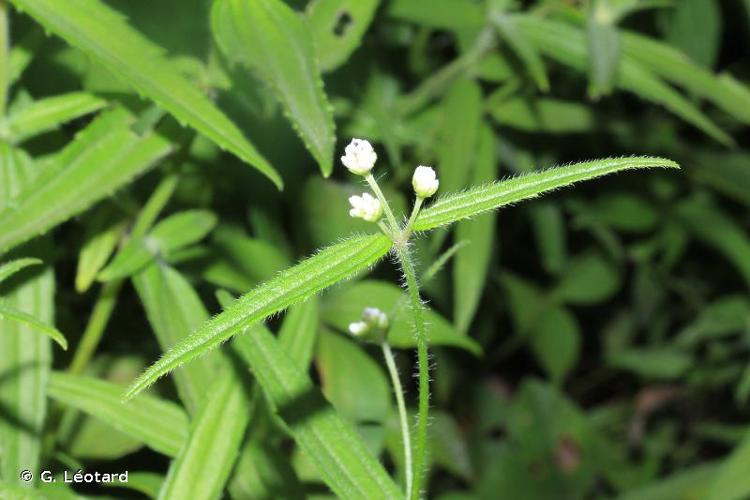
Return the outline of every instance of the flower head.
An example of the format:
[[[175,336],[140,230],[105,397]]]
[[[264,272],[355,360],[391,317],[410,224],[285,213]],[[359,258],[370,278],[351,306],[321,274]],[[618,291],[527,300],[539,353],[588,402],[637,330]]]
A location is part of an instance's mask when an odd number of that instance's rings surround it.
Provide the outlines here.
[[[341,157],[341,161],[348,170],[354,174],[363,176],[368,174],[372,169],[377,159],[377,155],[372,146],[367,140],[354,138],[345,148],[345,155]]]
[[[381,218],[383,211],[380,201],[368,193],[364,193],[360,196],[350,196],[349,201],[352,207],[349,212],[350,216],[363,219],[370,222],[376,222]]]
[[[363,340],[381,342],[385,340],[385,336],[389,327],[389,321],[387,315],[379,309],[371,307],[366,307],[363,312],[361,320],[349,324],[349,331],[353,336]]]
[[[433,168],[420,165],[415,169],[412,180],[413,187],[418,197],[423,198],[428,198],[435,194],[439,186],[439,181]]]

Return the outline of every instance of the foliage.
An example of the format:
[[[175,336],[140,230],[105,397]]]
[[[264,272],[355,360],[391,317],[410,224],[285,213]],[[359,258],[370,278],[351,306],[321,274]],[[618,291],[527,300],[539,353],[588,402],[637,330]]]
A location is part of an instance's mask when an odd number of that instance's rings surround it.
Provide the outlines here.
[[[138,494],[150,498],[302,498],[334,494],[342,498],[744,498],[748,493],[750,368],[750,241],[748,235],[750,90],[747,85],[750,5],[740,0],[593,0],[588,2],[487,0],[66,0],[0,0],[0,498],[81,498]],[[368,138],[378,155],[376,170],[358,181],[338,161],[350,137]],[[130,471],[128,484],[73,484],[41,481],[40,471],[77,471]],[[387,334],[374,345],[353,340],[347,330],[372,306],[387,314]],[[414,201],[411,175],[417,165],[433,165],[441,182],[436,196]],[[374,194],[386,216],[376,224],[348,216],[347,197]]]

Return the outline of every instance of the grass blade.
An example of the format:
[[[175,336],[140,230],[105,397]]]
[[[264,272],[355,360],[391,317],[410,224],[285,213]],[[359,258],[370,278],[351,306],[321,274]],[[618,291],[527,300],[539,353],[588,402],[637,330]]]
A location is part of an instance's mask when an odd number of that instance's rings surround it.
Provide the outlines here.
[[[135,381],[124,395],[124,399],[130,399],[162,376],[196,357],[206,353],[248,326],[303,300],[367,267],[373,265],[391,249],[391,241],[382,235],[355,236],[327,248],[287,270],[238,299],[221,314],[213,318],[197,330],[174,346]]]
[[[341,418],[324,398],[304,371],[283,351],[278,342],[267,329],[260,327],[253,330],[250,334],[237,337],[235,344],[243,359],[247,362],[268,398],[288,426],[289,431],[297,443],[314,461],[324,480],[336,495],[342,498],[404,498],[402,494],[378,461],[370,454],[365,445],[349,423]]]
[[[135,88],[142,95],[148,97],[173,115],[178,121],[189,125],[221,147],[228,150],[263,173],[280,188],[283,184],[279,175],[268,162],[243,135],[239,129],[201,92],[181,76],[180,71],[162,54],[162,49],[152,43],[136,30],[129,26],[120,14],[99,0],[68,0],[62,4],[55,0],[12,0],[15,6],[32,17],[49,31],[56,34]]]
[[[122,390],[120,385],[93,378],[66,374],[54,371],[49,378],[48,395],[60,403],[77,409],[87,414],[100,419],[120,431],[141,440],[152,449],[170,456],[177,456],[188,437],[188,419],[183,409],[171,402],[148,395],[124,405],[120,398]]]
[[[472,188],[463,192],[446,195],[421,212],[414,225],[415,231],[424,231],[452,223],[459,220],[469,218],[506,205],[527,199],[534,198],[544,193],[582,181],[625,170],[641,168],[679,168],[678,164],[670,160],[656,157],[623,157],[583,162],[520,175],[510,179]]]
[[[329,176],[333,169],[334,125],[331,108],[323,89],[323,82],[316,64],[316,56],[310,31],[302,18],[281,0],[215,0],[211,15],[213,32],[225,55],[231,59],[241,62],[256,71],[276,93],[295,129],[319,165],[324,176]]]
[[[87,208],[150,167],[171,150],[170,143],[156,135],[137,136],[127,128],[133,117],[123,109],[118,108],[101,115],[72,141],[33,182],[29,183],[19,194],[0,211],[0,227],[4,228],[0,236],[0,253],[50,229]]]
[[[12,260],[0,266],[0,283],[14,274],[27,267],[41,264],[43,263],[40,259],[34,258],[21,258]]]
[[[250,402],[246,388],[240,375],[233,366],[228,366],[225,372],[220,375],[209,388],[198,412],[191,423],[190,436],[185,445],[171,465],[169,472],[159,494],[159,499],[188,498],[199,500],[219,498],[236,461],[250,414]]]
[[[42,321],[31,315],[0,303],[0,320],[7,320],[18,323],[35,332],[44,334],[56,342],[63,350],[67,350],[68,346],[67,340],[61,332],[52,326]]]
[[[83,92],[74,92],[37,100],[15,112],[11,113],[6,120],[5,126],[10,140],[17,143],[40,134],[57,128],[64,123],[101,109],[107,104],[105,100],[91,94]]]

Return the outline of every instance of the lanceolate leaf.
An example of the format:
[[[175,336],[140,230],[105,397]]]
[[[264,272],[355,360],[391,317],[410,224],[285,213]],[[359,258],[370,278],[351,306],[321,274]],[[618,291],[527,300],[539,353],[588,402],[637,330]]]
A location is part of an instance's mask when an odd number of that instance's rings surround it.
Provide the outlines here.
[[[525,34],[518,29],[513,18],[501,12],[497,12],[492,14],[490,18],[504,42],[506,42],[513,51],[524,64],[531,75],[538,88],[543,91],[549,91],[549,83],[544,64],[535,47],[527,41]]]
[[[296,130],[318,163],[324,176],[329,176],[333,168],[334,124],[331,109],[323,89],[323,83],[315,62],[316,58],[312,37],[303,19],[281,0],[216,0],[213,5],[212,20],[213,32],[226,56],[233,60],[241,62],[256,71],[276,92]]]
[[[240,375],[233,366],[228,366],[224,373],[214,380],[202,401],[200,409],[191,422],[190,435],[185,445],[171,465],[168,475],[159,493],[159,499],[189,498],[197,500],[220,498],[226,482],[232,470],[241,445],[250,414],[249,397]]]
[[[369,235],[353,237],[323,250],[282,273],[236,300],[224,312],[208,321],[196,331],[173,347],[136,380],[124,396],[128,400],[161,377],[186,362],[216,347],[222,342],[239,333],[245,328],[296,303],[301,301],[375,263],[391,249],[391,241],[383,235]]]
[[[420,213],[414,226],[416,231],[423,231],[435,228],[519,201],[536,197],[543,193],[578,182],[629,169],[662,167],[667,168],[679,168],[678,164],[668,159],[653,157],[623,157],[584,162],[521,175],[508,180],[496,182],[439,198],[436,202]]]
[[[59,95],[38,100],[11,114],[6,120],[7,132],[11,141],[19,142],[44,132],[55,129],[61,124],[100,109],[106,105],[105,100],[90,94],[82,92],[75,92],[67,94]]]
[[[150,167],[170,150],[170,143],[157,135],[137,136],[128,127],[133,117],[123,109],[117,108],[100,116],[71,142],[34,181],[30,183],[0,211],[0,253],[41,233],[77,214],[123,185]]]
[[[646,99],[663,105],[673,113],[702,130],[707,134],[723,144],[732,144],[732,139],[720,129],[697,108],[645,66],[624,53],[618,68],[615,83],[618,88],[630,91]],[[540,19],[534,16],[518,15],[518,26],[543,54],[549,57],[584,72],[588,69],[588,58],[584,33],[580,30],[562,23]]]
[[[68,346],[67,341],[62,333],[52,326],[44,322],[39,320],[34,316],[5,305],[0,301],[0,320],[6,320],[18,323],[23,325],[37,334],[41,333],[46,335],[57,343],[66,351]]]
[[[42,260],[35,258],[19,258],[0,265],[0,282],[1,282],[19,271],[30,266],[42,264]]]
[[[221,147],[230,151],[268,176],[278,187],[282,187],[282,180],[266,159],[262,157],[236,126],[201,92],[181,76],[180,71],[167,59],[159,48],[134,29],[115,11],[99,0],[71,0],[61,3],[56,0],[12,0],[15,6],[32,17],[50,31],[58,35],[132,86],[142,95],[152,100],[175,116],[180,122],[191,126]]]
[[[404,498],[402,494],[378,461],[370,454],[365,445],[348,422],[343,420],[326,401],[303,370],[283,351],[278,342],[267,329],[259,327],[249,335],[238,337],[235,344],[242,356],[247,362],[271,403],[288,426],[290,432],[299,446],[313,459],[324,480],[339,498]]]
[[[126,404],[121,401],[121,386],[98,379],[56,372],[51,375],[48,390],[49,396],[62,404],[73,407],[87,414],[100,419],[122,432],[142,440],[145,444],[156,451],[172,456],[176,456],[188,438],[188,419],[184,411],[174,403],[151,396],[145,395],[137,400]]]

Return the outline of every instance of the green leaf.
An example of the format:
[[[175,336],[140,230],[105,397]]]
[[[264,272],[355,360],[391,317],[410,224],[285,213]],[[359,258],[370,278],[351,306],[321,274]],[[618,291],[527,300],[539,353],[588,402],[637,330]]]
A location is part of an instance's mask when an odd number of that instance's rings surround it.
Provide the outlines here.
[[[23,324],[3,319],[0,323],[0,404],[3,416],[0,420],[0,477],[12,484],[23,484],[19,478],[19,472],[25,469],[36,471],[40,470],[40,457],[47,406],[46,385],[52,360],[50,339],[46,336],[39,335]],[[48,267],[43,269],[30,269],[3,283],[0,291],[5,305],[25,312],[40,321],[50,323],[54,320],[54,297],[55,283],[52,269]],[[13,191],[19,185],[12,179],[5,187]],[[15,176],[16,182],[21,176]],[[10,498],[18,498],[12,494]],[[0,202],[4,201],[0,195]]]
[[[614,85],[620,58],[620,38],[613,14],[610,0],[597,0],[591,4],[587,20],[587,45],[589,60],[590,94],[595,98],[610,93]]]
[[[35,332],[44,334],[56,342],[63,350],[67,350],[68,345],[67,341],[62,333],[52,326],[42,321],[31,315],[0,303],[0,320],[7,320],[21,324],[25,326],[29,329]]]
[[[146,315],[161,348],[165,351],[185,338],[209,319],[209,315],[198,295],[189,282],[177,271],[167,265],[152,264],[133,278],[133,283],[146,312]],[[177,391],[187,410],[192,414],[196,411],[213,378],[214,366],[211,357],[204,357],[176,370],[174,374]]]
[[[532,99],[524,97],[503,98],[501,89],[487,98],[487,108],[491,116],[498,124],[526,132],[557,134],[590,132],[594,127],[596,122],[594,113],[589,107],[579,103],[550,98],[538,98]]]
[[[365,445],[348,422],[339,417],[323,397],[307,375],[281,348],[273,335],[261,326],[247,335],[237,337],[235,344],[262,387],[269,401],[286,423],[297,444],[313,459],[325,482],[339,498],[404,498],[402,494],[379,462],[369,453]]]
[[[461,221],[456,225],[455,240],[469,242],[468,246],[456,255],[453,270],[454,323],[458,332],[466,332],[478,307],[485,284],[494,244],[496,217],[491,213],[475,219]],[[496,178],[494,134],[489,127],[483,126],[480,130],[480,137],[473,175],[473,185],[490,182]]]
[[[104,486],[109,486],[117,488],[126,488],[143,494],[150,498],[156,498],[165,478],[160,474],[149,472],[137,472],[129,471],[127,483],[103,483]]]
[[[75,287],[77,292],[82,293],[89,289],[95,278],[115,250],[126,228],[126,220],[116,212],[105,205],[94,212],[86,222],[86,230],[83,240],[82,248],[79,254],[75,280]]]
[[[43,263],[40,259],[34,258],[21,258],[12,260],[0,265],[0,282],[6,279],[25,268],[30,266],[39,265]]]
[[[71,0],[62,5],[55,0],[12,0],[15,6],[32,17],[50,31],[56,34],[129,84],[142,95],[152,100],[169,112],[180,122],[191,126],[221,147],[227,149],[262,172],[281,189],[283,183],[277,172],[257,151],[236,126],[201,92],[181,76],[179,69],[166,58],[159,47],[153,44],[136,30],[130,27],[120,14],[99,0]]]
[[[553,380],[560,381],[564,379],[565,375],[573,369],[579,358],[581,347],[581,333],[575,316],[566,309],[559,306],[553,306],[543,310],[529,332],[529,341],[535,356]]]
[[[334,126],[331,108],[323,89],[323,82],[315,62],[316,57],[312,36],[303,19],[281,0],[215,0],[212,7],[211,18],[213,32],[224,54],[231,60],[241,62],[257,72],[275,92],[296,130],[319,165],[324,176],[328,177],[333,170]]]
[[[625,54],[662,78],[683,87],[691,93],[710,101],[727,113],[745,124],[750,124],[750,91],[747,86],[739,82],[727,74],[716,75],[691,61],[685,54],[661,42],[634,32],[621,31],[622,50]]]
[[[679,168],[677,163],[663,158],[641,157],[623,157],[583,162],[520,175],[510,179],[472,188],[466,191],[447,195],[440,198],[421,212],[414,226],[415,231],[424,231],[452,223],[459,220],[469,218],[500,207],[526,199],[534,198],[543,193],[581,181],[591,179],[619,171],[640,168]]]
[[[454,83],[448,90],[441,106],[443,119],[437,150],[439,162],[440,187],[444,190],[451,191],[463,188],[470,177],[478,143],[482,112],[482,91],[478,84],[474,81],[462,79]]]
[[[719,467],[704,498],[707,500],[740,500],[746,498],[750,493],[750,480],[748,477],[747,472],[750,465],[750,433],[745,437],[731,453],[731,454]]]
[[[0,498],[6,499],[23,500],[47,500],[47,497],[41,493],[28,487],[18,486],[0,479]]]
[[[233,498],[279,498],[301,500],[305,498],[304,489],[291,466],[288,457],[279,450],[264,443],[253,441],[249,441],[245,446],[239,459],[235,470],[235,474],[229,485],[229,490]]]
[[[2,126],[7,130],[6,134],[9,140],[17,143],[45,132],[56,129],[62,124],[66,122],[96,111],[106,106],[106,101],[93,95],[82,92],[73,92],[37,100],[19,110],[11,112]]]
[[[180,249],[204,238],[216,226],[217,218],[210,210],[188,210],[171,215],[157,224],[150,233],[143,238],[135,238],[129,241],[126,245],[117,255],[111,264],[99,273],[98,278],[103,281],[109,281],[128,277],[139,271],[154,259],[160,256],[167,256]]]
[[[313,351],[320,326],[319,311],[319,301],[317,297],[312,297],[305,302],[291,306],[286,314],[278,335],[280,345],[290,357],[296,361],[301,368],[308,367],[313,357]]]
[[[101,115],[72,141],[62,152],[51,160],[51,164],[0,211],[0,226],[4,228],[0,236],[0,253],[45,231],[81,212],[146,170],[170,150],[170,144],[156,135],[137,136],[127,128],[132,121],[131,115],[122,109],[118,108]]]
[[[687,353],[676,348],[658,348],[626,349],[617,349],[607,353],[607,363],[611,366],[632,372],[643,377],[659,379],[674,379],[680,377],[689,369],[693,362],[692,357]]]
[[[529,214],[538,248],[544,269],[549,273],[556,274],[562,271],[567,261],[566,227],[561,208],[557,203],[546,201],[541,201],[532,204],[529,208]]]
[[[339,334],[326,330],[321,333],[316,352],[316,363],[321,379],[322,392],[334,406],[339,414],[354,422],[368,422],[384,424],[391,410],[392,390],[383,368],[359,345],[352,340]],[[361,397],[364,393],[368,397]]]
[[[635,489],[617,497],[617,500],[651,500],[705,498],[704,494],[717,474],[718,468],[716,464],[704,464],[681,471],[662,479],[658,479],[652,483]]]
[[[599,303],[608,299],[619,290],[620,278],[616,268],[601,255],[595,252],[588,252],[577,256],[569,262],[559,282],[551,292],[552,297],[565,302],[580,305],[590,305]]]
[[[191,424],[190,435],[185,445],[170,466],[169,472],[159,493],[159,499],[185,498],[198,499],[214,499],[220,497],[240,449],[250,414],[250,403],[243,380],[234,367],[230,365],[210,385]]]
[[[544,64],[536,49],[526,38],[525,34],[519,30],[514,18],[502,12],[494,12],[489,16],[492,23],[499,33],[502,40],[506,42],[522,62],[531,75],[538,89],[544,92],[549,91],[549,83]]]
[[[624,52],[619,65],[616,81],[617,88],[630,91],[648,100],[664,106],[671,112],[697,127],[722,144],[731,145],[733,140],[720,129],[697,108],[671,87],[663,82],[654,72]],[[518,23],[519,27],[541,52],[559,62],[584,72],[589,67],[584,35],[581,30],[561,23],[527,15],[519,15]]]
[[[413,348],[416,344],[409,305],[403,290],[395,285],[384,281],[368,280],[337,289],[323,298],[321,309],[321,314],[324,321],[342,331],[348,331],[348,325],[360,319],[365,307],[375,307],[385,312],[389,317],[390,326],[389,333],[389,343],[396,348]],[[424,314],[426,323],[430,325],[427,334],[430,345],[443,345],[463,348],[477,355],[481,354],[481,347],[471,338],[456,331],[446,319],[430,308],[425,307]]]
[[[320,69],[325,72],[331,71],[343,64],[358,47],[373,18],[380,0],[315,0],[307,4],[306,11],[308,24],[314,43]]]
[[[451,29],[456,30],[481,27],[484,23],[485,16],[481,5],[473,0],[396,0],[389,2],[388,13],[391,17],[416,23],[426,27]]]
[[[239,298],[221,314],[213,318],[174,346],[158,361],[151,366],[129,389],[124,397],[130,399],[162,376],[190,360],[205,353],[249,326],[296,303],[301,301],[375,263],[391,249],[391,241],[383,235],[369,235],[353,237],[324,249]]]
[[[116,384],[93,378],[66,374],[59,372],[52,372],[47,390],[49,396],[64,405],[72,407],[106,422],[117,430],[142,440],[146,445],[156,451],[171,456],[176,456],[188,438],[188,419],[183,409],[175,404],[147,394],[135,401],[125,404],[121,400],[122,388]]]
[[[666,12],[665,37],[670,44],[678,48],[696,62],[706,67],[713,66],[718,55],[722,32],[722,13],[719,5],[716,1],[696,0],[681,0]]]

